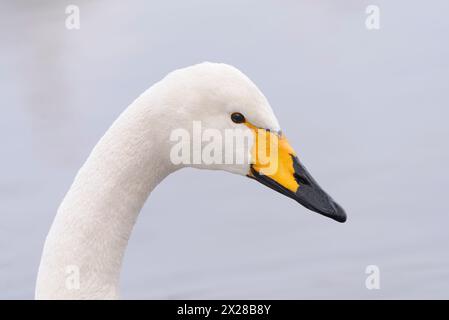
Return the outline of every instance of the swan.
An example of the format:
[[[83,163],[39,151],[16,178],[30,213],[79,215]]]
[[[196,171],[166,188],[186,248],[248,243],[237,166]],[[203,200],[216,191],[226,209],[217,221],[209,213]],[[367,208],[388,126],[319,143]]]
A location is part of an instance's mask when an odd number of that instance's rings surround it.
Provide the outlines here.
[[[279,124],[266,98],[252,81],[235,67],[221,63],[206,62],[173,71],[140,95],[116,120],[93,149],[85,163],[78,172],[72,184],[60,205],[45,241],[38,272],[35,293],[35,299],[119,299],[119,277],[123,258],[127,243],[140,210],[151,192],[165,177],[183,167],[192,167],[202,169],[224,170],[236,174],[249,177],[295,200],[307,208],[340,222],[346,221],[345,211],[328,194],[324,192],[300,162],[296,154],[281,131]],[[207,164],[200,162],[174,164],[171,158],[175,142],[170,137],[174,131],[181,129],[191,133],[193,121],[201,121],[202,126],[220,131],[238,129],[252,137],[247,144],[233,147],[236,156],[249,155],[251,162],[233,163],[228,162]],[[278,142],[276,157],[268,157],[268,161],[277,161],[276,170],[264,170],[264,165],[260,163],[255,152],[260,145],[267,145],[266,137]],[[68,277],[77,275],[78,285],[70,285]]]

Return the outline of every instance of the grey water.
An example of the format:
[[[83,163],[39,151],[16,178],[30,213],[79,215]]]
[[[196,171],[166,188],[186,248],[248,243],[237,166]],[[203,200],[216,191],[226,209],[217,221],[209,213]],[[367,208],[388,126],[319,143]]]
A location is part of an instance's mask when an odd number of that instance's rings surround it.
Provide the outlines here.
[[[139,217],[125,257],[121,283],[123,298],[232,298],[295,299],[330,298],[386,299],[449,298],[449,140],[449,25],[447,1],[375,1],[380,9],[380,30],[368,30],[365,25],[367,1],[198,1],[3,1],[0,8],[0,79],[1,101],[0,132],[0,299],[32,298],[42,245],[58,206],[78,170],[101,135],[134,98],[173,69],[208,60],[233,64],[247,74],[267,96],[288,138],[313,176],[347,211],[348,221],[344,225],[310,212],[293,201],[248,179],[221,172],[183,170],[167,178],[151,195]],[[67,30],[65,7],[71,3],[80,6],[80,30]],[[368,290],[365,284],[368,265],[378,265],[380,272],[380,290]]]

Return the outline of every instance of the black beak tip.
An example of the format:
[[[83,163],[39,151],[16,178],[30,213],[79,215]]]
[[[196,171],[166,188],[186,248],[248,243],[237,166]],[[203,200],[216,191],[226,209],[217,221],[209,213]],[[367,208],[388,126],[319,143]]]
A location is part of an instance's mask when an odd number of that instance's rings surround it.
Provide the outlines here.
[[[347,219],[347,216],[344,214],[340,216],[337,216],[333,217],[334,220],[341,223],[345,223]]]
[[[344,210],[338,203],[335,202],[333,203],[334,211],[329,217],[337,221],[338,222],[342,223],[346,222],[347,218],[347,216]]]
[[[342,223],[346,222],[347,218],[345,211],[339,204],[335,202],[330,198],[330,202],[327,202],[325,208],[323,208],[316,206],[310,206],[310,204],[305,204],[304,200],[299,199],[295,200],[312,211],[316,212],[326,217],[336,221]]]

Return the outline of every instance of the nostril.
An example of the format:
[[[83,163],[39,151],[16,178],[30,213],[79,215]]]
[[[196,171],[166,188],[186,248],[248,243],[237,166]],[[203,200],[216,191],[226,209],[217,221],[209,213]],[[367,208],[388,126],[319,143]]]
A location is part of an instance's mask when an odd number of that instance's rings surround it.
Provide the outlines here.
[[[294,173],[294,177],[296,181],[300,184],[306,185],[310,185],[310,183],[308,179],[307,178],[296,173]]]

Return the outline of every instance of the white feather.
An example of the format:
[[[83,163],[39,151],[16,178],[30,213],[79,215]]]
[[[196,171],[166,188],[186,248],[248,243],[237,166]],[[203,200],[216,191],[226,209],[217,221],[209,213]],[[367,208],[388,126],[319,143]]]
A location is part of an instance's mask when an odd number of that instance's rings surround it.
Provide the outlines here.
[[[253,125],[273,130],[279,130],[279,124],[266,98],[245,75],[232,66],[208,62],[173,71],[141,95],[123,112],[97,144],[80,170],[59,208],[45,243],[37,280],[36,299],[113,299],[119,297],[119,277],[123,257],[133,226],[142,207],[150,193],[163,178],[183,166],[174,166],[169,159],[171,145],[169,139],[171,130],[182,128],[191,131],[193,120],[201,121],[204,127],[222,130],[239,126],[231,121],[229,115],[233,112],[241,112]],[[249,169],[249,164],[229,165],[193,165],[199,168],[220,169],[239,174],[246,175]],[[67,283],[70,276],[66,271],[72,266],[79,268],[79,288],[71,288]],[[247,148],[235,152],[248,152]]]

